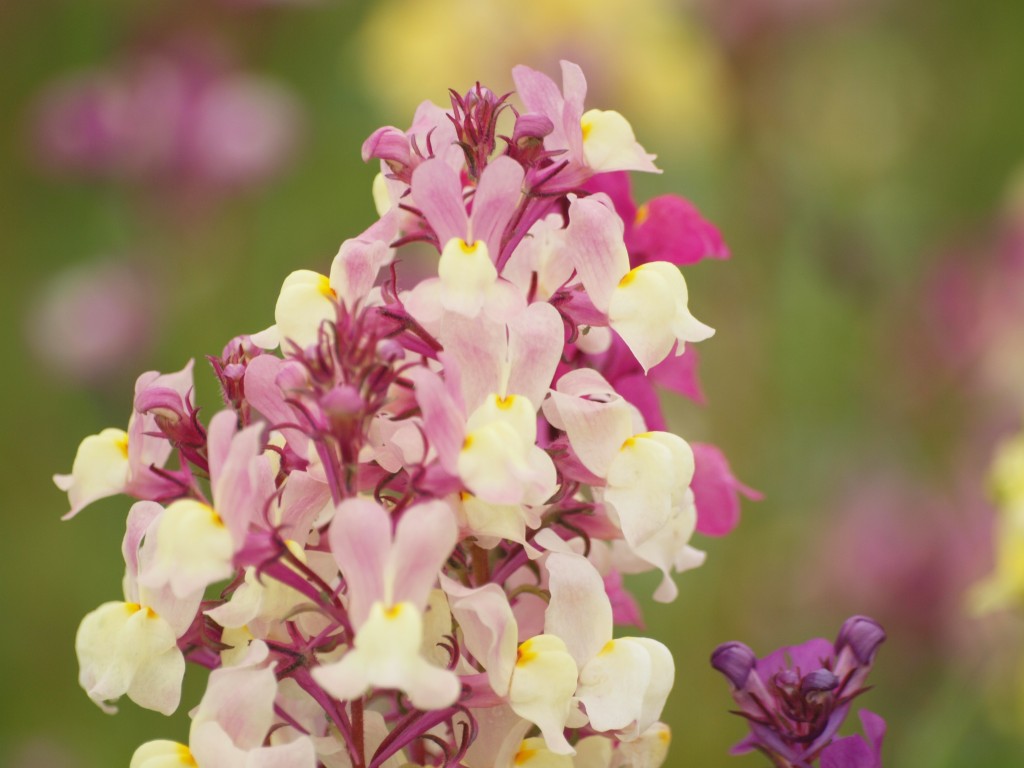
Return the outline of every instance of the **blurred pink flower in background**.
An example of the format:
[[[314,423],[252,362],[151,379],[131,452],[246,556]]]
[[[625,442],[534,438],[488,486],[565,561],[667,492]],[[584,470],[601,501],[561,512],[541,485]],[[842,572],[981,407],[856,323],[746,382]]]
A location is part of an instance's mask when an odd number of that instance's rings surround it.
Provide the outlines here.
[[[140,264],[109,260],[75,266],[57,274],[44,286],[30,308],[25,330],[31,351],[44,366],[71,386],[86,384],[96,385],[123,375],[124,371],[136,365],[156,334],[159,323],[159,298],[151,277]]]
[[[10,752],[8,758],[9,762],[3,763],[10,768],[76,768],[82,764],[77,756],[67,748],[45,737],[35,737],[25,741]]]
[[[891,628],[897,648],[916,649],[905,661],[915,668],[936,657],[976,659],[1002,642],[970,616],[968,593],[973,585],[992,569],[994,512],[988,486],[989,462],[999,440],[1017,426],[1024,401],[1024,210],[1019,203],[1020,195],[1011,193],[1005,210],[942,257],[930,260],[914,295],[899,302],[902,331],[894,336],[886,356],[901,373],[888,379],[893,416],[933,435],[926,451],[937,470],[918,476],[893,468],[908,462],[892,462],[888,467],[864,466],[850,474],[847,486],[837,494],[819,531],[823,545],[805,578],[818,601],[831,603],[837,599],[850,609],[870,613]]]
[[[920,404],[924,393],[928,402],[944,393],[960,397],[973,416],[984,416],[989,424],[1006,430],[1010,419],[1016,419],[1024,405],[1024,326],[1024,174],[1011,184],[1002,209],[970,233],[932,258],[920,285],[920,314],[895,340],[899,347],[895,354],[906,369],[904,378],[914,390],[914,399]],[[991,444],[981,449],[987,456],[991,451]]]
[[[931,347],[940,364],[956,378],[960,386],[986,396],[985,409],[1016,413],[1024,404],[1024,355],[1020,354],[1024,346],[1024,211],[1010,208],[995,225],[992,232],[982,236],[978,244],[951,252],[929,279],[927,287],[927,332]]]
[[[987,509],[980,492],[980,483],[964,483],[963,493],[943,495],[942,490],[890,470],[864,471],[857,474],[847,491],[841,494],[816,540],[821,542],[817,555],[807,563],[811,571],[806,580],[818,601],[873,615],[900,639],[899,647],[941,654],[964,647],[973,631],[964,616],[966,590],[989,566],[991,510]]]
[[[867,5],[869,0],[700,0],[699,4],[724,42],[729,45],[740,45],[766,35],[777,34],[789,28],[810,22],[825,20],[858,5]]]
[[[52,84],[38,100],[33,124],[35,144],[42,164],[57,173],[191,189],[198,187],[227,191],[267,179],[282,169],[295,147],[300,125],[300,107],[285,85],[238,70],[211,41],[186,38],[167,41],[131,55],[109,68],[74,73]]]

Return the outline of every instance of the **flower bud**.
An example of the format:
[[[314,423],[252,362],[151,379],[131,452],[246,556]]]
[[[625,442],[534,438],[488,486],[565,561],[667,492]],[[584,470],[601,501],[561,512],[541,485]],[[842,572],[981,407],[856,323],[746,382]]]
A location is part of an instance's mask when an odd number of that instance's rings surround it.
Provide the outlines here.
[[[168,387],[149,387],[139,394],[135,401],[135,409],[141,414],[149,413],[155,417],[162,426],[172,428],[185,418],[180,393]]]
[[[864,616],[853,616],[846,620],[839,631],[835,645],[837,656],[844,647],[849,647],[859,662],[865,665],[871,665],[878,648],[886,638],[886,634],[883,628],[872,619]]]
[[[519,116],[515,123],[513,134],[513,143],[519,146],[532,141],[539,141],[552,132],[554,127],[551,120],[543,115],[527,113]]]
[[[406,166],[410,164],[412,160],[409,141],[404,132],[391,126],[386,126],[375,130],[362,146],[362,158],[365,163],[372,158],[384,160],[390,165]]]
[[[718,646],[711,656],[711,665],[729,679],[735,689],[741,689],[746,686],[747,680],[756,663],[756,658],[752,650],[746,645],[737,641],[731,641]]]
[[[817,698],[834,690],[839,684],[839,678],[829,670],[822,668],[804,676],[800,682],[800,692],[806,698],[810,699]]]

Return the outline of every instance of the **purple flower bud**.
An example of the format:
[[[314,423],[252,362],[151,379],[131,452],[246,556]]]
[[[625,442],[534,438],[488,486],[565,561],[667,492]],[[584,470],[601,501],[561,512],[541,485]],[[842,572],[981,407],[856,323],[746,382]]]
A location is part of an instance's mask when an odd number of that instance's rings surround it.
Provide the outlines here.
[[[745,687],[748,679],[756,663],[756,658],[752,650],[743,643],[736,641],[721,644],[713,653],[711,657],[711,665],[725,676],[732,684],[734,688],[741,689]]]
[[[774,675],[774,683],[778,689],[790,694],[794,693],[800,687],[801,678],[793,669],[784,669]]]
[[[860,664],[868,665],[872,663],[878,648],[886,638],[886,634],[883,628],[871,618],[863,616],[853,616],[846,620],[839,631],[835,645],[837,656],[844,647],[849,647]]]
[[[816,694],[831,692],[839,685],[839,678],[829,670],[823,668],[813,672],[804,676],[800,683],[800,692],[805,696]]]

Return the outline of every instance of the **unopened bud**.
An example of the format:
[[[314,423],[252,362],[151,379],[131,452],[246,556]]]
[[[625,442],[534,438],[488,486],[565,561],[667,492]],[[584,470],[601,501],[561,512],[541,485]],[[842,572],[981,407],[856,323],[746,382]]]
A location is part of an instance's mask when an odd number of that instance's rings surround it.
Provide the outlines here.
[[[756,658],[752,650],[743,643],[736,641],[731,641],[718,646],[711,656],[711,665],[725,676],[732,684],[735,689],[741,689],[745,687],[750,674],[756,663]]]
[[[360,414],[366,405],[357,389],[349,385],[339,385],[327,393],[321,400],[321,406],[325,412],[329,414],[332,419],[346,419]]]
[[[541,142],[543,138],[552,132],[554,127],[550,119],[542,115],[536,114],[523,114],[518,117],[514,126],[513,137],[513,143],[519,146],[531,141]]]
[[[868,665],[872,663],[878,648],[886,638],[886,634],[883,628],[871,618],[864,616],[853,616],[846,620],[839,631],[835,645],[836,653],[840,653],[844,647],[849,647],[860,664]]]
[[[833,691],[839,684],[839,680],[837,676],[829,670],[823,668],[805,675],[800,682],[800,691],[805,697],[817,694],[827,693]]]
[[[150,387],[140,393],[135,402],[135,409],[142,414],[150,414],[170,426],[177,425],[184,417],[180,393],[168,387]]]

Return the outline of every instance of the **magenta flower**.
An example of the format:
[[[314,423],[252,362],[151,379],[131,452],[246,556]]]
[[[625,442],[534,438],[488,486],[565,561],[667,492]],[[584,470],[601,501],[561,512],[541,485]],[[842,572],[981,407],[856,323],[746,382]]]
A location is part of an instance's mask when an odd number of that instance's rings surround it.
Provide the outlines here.
[[[714,225],[703,218],[693,203],[677,195],[662,195],[638,206],[632,196],[631,181],[627,172],[599,174],[588,181],[585,188],[593,192],[604,192],[609,196],[625,225],[625,240],[633,265],[661,260],[682,266],[698,262],[704,258],[727,259],[731,255],[719,231]]]
[[[731,532],[739,524],[740,510],[740,495],[755,501],[763,499],[762,493],[744,485],[733,476],[727,460],[722,451],[713,445],[694,443],[695,470],[691,487],[698,513],[697,531],[708,536],[723,536]]]
[[[866,691],[864,684],[879,646],[886,638],[883,628],[870,618],[855,615],[844,623],[834,644],[818,637],[798,646],[784,647],[759,660],[751,649],[742,643],[733,641],[719,646],[712,655],[711,664],[731,682],[733,699],[739,706],[738,714],[748,719],[750,734],[732,749],[734,755],[757,749],[767,755],[778,768],[812,768],[820,758],[820,768],[879,768],[881,739],[884,732],[884,720],[868,711],[861,715],[868,741],[860,737],[836,738],[854,698]]]

